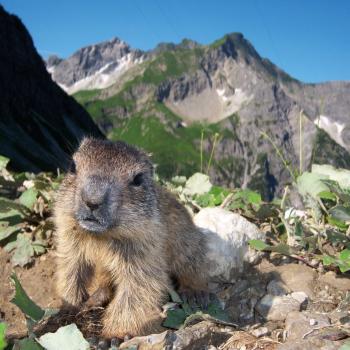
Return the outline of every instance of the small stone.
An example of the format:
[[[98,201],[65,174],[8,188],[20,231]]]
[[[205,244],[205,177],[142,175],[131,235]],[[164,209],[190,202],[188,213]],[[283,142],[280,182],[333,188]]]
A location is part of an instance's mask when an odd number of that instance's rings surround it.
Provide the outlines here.
[[[287,265],[279,266],[274,270],[274,275],[276,275],[276,279],[280,280],[282,282],[293,292],[305,292],[311,300],[314,298],[314,292],[315,282],[317,275],[316,271],[314,269],[304,265],[292,264]]]
[[[287,294],[291,291],[289,289],[283,282],[275,280],[271,280],[267,286],[267,290],[268,294],[276,296],[282,296]]]
[[[266,327],[262,327],[258,328],[252,331],[251,334],[258,338],[264,336],[268,335],[270,333],[268,328]]]
[[[295,340],[302,339],[303,335],[312,330],[316,324],[318,328],[319,327],[330,326],[330,320],[326,315],[313,312],[303,311],[305,312],[291,312],[287,317],[285,323],[285,328],[287,331],[288,337],[287,335],[288,340]]]
[[[342,291],[346,291],[350,290],[350,279],[347,277],[341,276],[337,276],[335,272],[331,271],[329,271],[320,277],[319,281],[322,283],[326,284],[325,288],[326,287],[330,286],[337,289]]]
[[[308,295],[304,292],[293,292],[292,294],[291,292],[291,297],[297,300],[302,306],[306,306],[308,299]]]
[[[289,313],[293,311],[300,311],[300,302],[289,295],[283,296],[275,296],[267,294],[259,301],[255,308],[261,316],[268,320],[275,321],[284,321]]]
[[[317,325],[317,321],[315,319],[311,318],[309,322],[310,326],[314,326]]]
[[[172,332],[168,331],[165,331],[165,332],[157,334],[152,334],[147,336],[143,336],[135,337],[129,340],[125,341],[120,345],[119,349],[129,349],[133,348],[140,349],[150,349],[152,348],[157,349],[161,349],[166,348],[170,345],[171,341],[171,336]]]
[[[315,259],[313,259],[310,261],[310,265],[313,267],[317,267],[319,264],[320,263],[319,260]]]

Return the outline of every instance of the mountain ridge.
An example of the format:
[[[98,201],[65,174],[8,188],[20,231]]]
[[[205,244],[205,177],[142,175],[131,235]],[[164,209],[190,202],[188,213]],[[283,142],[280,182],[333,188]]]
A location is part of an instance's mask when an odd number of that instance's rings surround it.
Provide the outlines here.
[[[229,186],[259,187],[267,191],[267,197],[271,197],[276,190],[280,191],[286,183],[291,182],[291,174],[282,164],[275,149],[279,149],[294,169],[299,168],[299,158],[302,153],[304,171],[313,162],[326,162],[323,148],[327,149],[330,157],[328,163],[350,165],[347,155],[350,148],[349,116],[350,104],[350,85],[347,81],[315,84],[306,84],[295,79],[267,59],[262,57],[241,33],[231,33],[209,45],[203,45],[187,40],[178,44],[163,43],[151,51],[142,53],[143,60],[133,65],[103,89],[80,90],[73,95],[87,110],[105,133],[112,139],[120,138],[143,147],[154,153],[154,158],[160,165],[160,171],[171,175],[169,169],[176,173],[196,171],[200,167],[198,155],[201,151],[208,160],[214,146],[214,134],[219,134],[213,153],[214,161],[209,172],[215,182]],[[179,151],[164,146],[169,139],[173,139],[174,148],[177,142],[186,143],[187,152],[192,157],[186,157]],[[166,156],[167,152],[175,154],[175,169]],[[158,139],[148,142],[153,136],[149,129],[158,129]],[[202,129],[211,130],[206,138],[201,140]],[[302,131],[300,135],[300,116],[302,111]],[[322,141],[326,146],[322,147],[317,143]],[[195,152],[189,151],[192,146]]]

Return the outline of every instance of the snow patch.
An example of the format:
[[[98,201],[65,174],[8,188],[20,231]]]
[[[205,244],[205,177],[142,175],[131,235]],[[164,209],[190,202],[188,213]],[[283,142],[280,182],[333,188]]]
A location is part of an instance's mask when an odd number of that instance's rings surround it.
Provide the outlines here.
[[[235,88],[233,94],[230,95],[226,95],[226,93],[225,89],[216,89],[216,91],[221,101],[222,107],[222,118],[225,118],[231,115],[241,109],[244,103],[245,103],[252,99],[252,96],[248,96],[243,90],[239,88]]]
[[[330,117],[322,115],[320,115],[320,117],[314,121],[314,124],[325,131],[332,139],[342,146],[348,150],[349,146],[345,144],[345,143],[342,136],[342,132],[344,129],[346,125],[344,123],[340,123],[337,121],[333,121]]]
[[[52,67],[47,68],[47,71],[52,75],[53,74],[55,70],[55,66],[50,66]]]
[[[142,63],[144,59],[143,57],[133,60],[132,54],[128,53],[119,60],[110,62],[105,65],[93,74],[86,77],[76,82],[72,85],[68,86],[63,84],[58,83],[59,86],[69,94],[72,94],[80,90],[87,90],[107,88],[109,86],[115,83],[118,78],[130,68],[135,65]],[[53,74],[54,70],[50,71],[54,67],[50,67],[48,70],[50,74]],[[109,71],[110,67],[116,64],[116,67],[111,71]]]

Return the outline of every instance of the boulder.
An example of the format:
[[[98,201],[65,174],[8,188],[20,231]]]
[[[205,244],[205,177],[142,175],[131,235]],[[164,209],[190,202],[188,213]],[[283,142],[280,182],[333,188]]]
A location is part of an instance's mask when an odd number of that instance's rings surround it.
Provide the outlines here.
[[[195,215],[194,222],[208,238],[208,274],[214,280],[218,281],[233,282],[236,278],[238,272],[242,272],[246,263],[256,263],[261,253],[249,248],[248,241],[252,239],[264,239],[264,234],[252,223],[240,215],[221,208],[205,208]]]

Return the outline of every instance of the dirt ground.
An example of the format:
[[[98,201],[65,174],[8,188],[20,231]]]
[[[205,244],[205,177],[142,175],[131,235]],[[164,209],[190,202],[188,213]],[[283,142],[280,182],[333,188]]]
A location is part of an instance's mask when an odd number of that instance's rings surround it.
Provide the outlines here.
[[[220,300],[224,300],[225,309],[230,319],[250,336],[263,332],[268,336],[269,346],[259,347],[263,349],[280,349],[285,350],[292,349],[295,341],[301,341],[299,349],[311,349],[319,347],[326,349],[336,349],[350,337],[350,314],[349,299],[350,282],[349,275],[338,276],[334,271],[326,272],[310,267],[291,259],[265,257],[257,266],[252,267],[233,284],[225,285],[217,294]],[[1,277],[0,292],[0,319],[5,321],[8,326],[7,337],[12,338],[20,338],[26,335],[27,329],[24,316],[18,308],[10,302],[14,294],[14,288],[10,280],[11,273],[15,271],[22,285],[29,296],[39,305],[44,308],[56,308],[60,306],[60,301],[55,292],[55,270],[54,251],[50,251],[44,255],[35,259],[34,263],[26,268],[12,267],[10,261],[10,255],[0,247],[0,273]],[[75,322],[86,338],[99,336],[101,325],[99,321],[104,310],[100,308],[95,310],[80,311],[78,315],[65,314],[53,317],[38,330],[37,335],[43,334],[49,331],[54,332],[61,326]],[[258,306],[264,298],[280,294],[280,288],[285,288],[281,295],[297,292],[302,292],[308,296],[308,303],[296,311],[287,312],[283,317],[276,316],[282,309],[278,307],[273,313],[272,307],[265,310],[263,305]],[[265,341],[265,336],[256,335],[256,339]],[[290,340],[286,342],[286,334],[289,334]],[[224,345],[217,349],[227,349]]]
[[[5,320],[8,326],[8,336],[25,334],[27,329],[24,317],[18,307],[9,302],[14,294],[14,288],[10,280],[11,273],[15,271],[22,285],[29,296],[35,302],[42,307],[47,307],[54,308],[59,306],[59,300],[55,292],[55,279],[54,275],[55,271],[54,252],[52,251],[35,259],[34,263],[27,268],[12,267],[10,261],[10,255],[2,248],[0,248],[0,274],[1,278],[0,289],[0,319]]]

